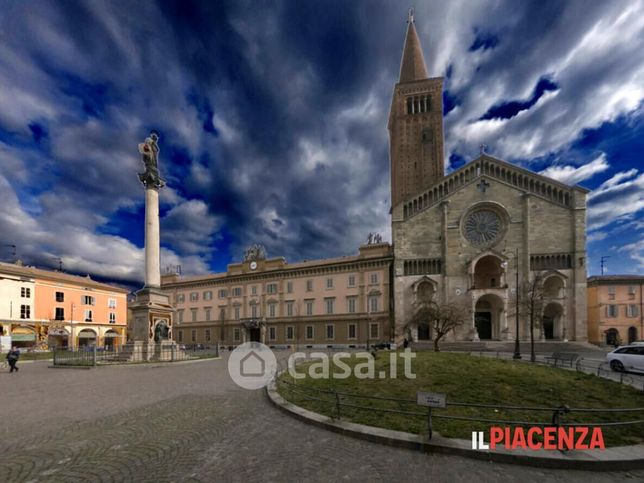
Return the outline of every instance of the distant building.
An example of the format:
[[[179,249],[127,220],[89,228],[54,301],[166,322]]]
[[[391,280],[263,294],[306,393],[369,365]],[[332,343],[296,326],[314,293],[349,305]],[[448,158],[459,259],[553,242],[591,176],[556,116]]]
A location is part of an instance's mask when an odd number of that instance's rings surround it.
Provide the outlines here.
[[[265,259],[262,253],[251,254],[242,262],[229,265],[226,272],[194,277],[162,276],[162,289],[170,296],[175,309],[175,341],[184,344],[211,344],[236,345],[248,341],[258,341],[274,347],[294,346],[307,347],[363,347],[369,343],[389,341],[392,335],[390,284],[391,246],[385,242],[362,246],[356,256],[288,263],[282,258]]]
[[[15,264],[0,263],[0,336],[11,336],[11,344],[20,347],[48,348],[53,347],[75,347],[85,345],[116,346],[125,341],[127,321],[127,290],[95,281],[90,278]]]
[[[587,288],[588,333],[590,342],[609,345],[624,344],[643,339],[644,327],[644,301],[643,297],[644,287],[644,276],[636,275],[609,275],[588,277]]]

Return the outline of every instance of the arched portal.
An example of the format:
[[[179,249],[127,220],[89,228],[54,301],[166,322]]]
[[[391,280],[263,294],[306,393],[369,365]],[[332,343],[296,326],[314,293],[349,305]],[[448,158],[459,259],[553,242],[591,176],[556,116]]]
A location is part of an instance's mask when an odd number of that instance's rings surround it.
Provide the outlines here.
[[[551,275],[544,281],[543,288],[545,298],[555,299],[562,298],[563,294],[564,283],[561,277],[556,275]]]
[[[501,259],[493,255],[486,255],[477,261],[474,270],[474,288],[479,289],[500,288],[504,283],[502,277],[503,277],[504,271]]]
[[[500,339],[501,325],[501,320],[503,316],[504,308],[503,300],[498,296],[491,294],[486,294],[478,299],[475,306],[475,318],[474,320],[479,339],[483,340]]]
[[[90,329],[84,329],[79,332],[78,337],[78,347],[85,346],[91,346],[96,345],[97,334],[94,330]]]
[[[617,346],[618,344],[619,334],[618,330],[614,328],[611,328],[605,331],[605,333],[606,338],[605,338],[607,346],[608,345],[613,346]]]
[[[636,341],[637,339],[637,328],[633,326],[630,326],[628,330],[628,343],[630,344]]]
[[[545,307],[542,319],[543,335],[546,339],[550,339],[559,338],[559,334],[561,333],[561,317],[563,313],[563,307],[558,303],[550,303]]]
[[[435,292],[435,289],[433,284],[426,280],[420,282],[417,286],[416,291],[416,299],[417,303],[426,303],[432,300]]]
[[[20,326],[22,327],[14,327],[11,332],[11,341],[12,345],[21,348],[26,348],[35,346],[37,341],[37,334],[32,328],[28,327]]]
[[[104,335],[104,344],[106,349],[111,350],[115,350],[118,346],[120,335],[116,330],[110,329]]]
[[[58,348],[65,348],[69,346],[69,334],[67,330],[63,328],[50,328],[48,334],[48,345],[50,349],[55,347]]]

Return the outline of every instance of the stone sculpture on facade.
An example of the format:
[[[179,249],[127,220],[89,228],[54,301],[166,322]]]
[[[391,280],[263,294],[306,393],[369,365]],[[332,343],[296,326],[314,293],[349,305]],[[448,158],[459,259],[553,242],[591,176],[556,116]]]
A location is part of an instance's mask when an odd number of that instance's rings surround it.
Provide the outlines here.
[[[256,243],[246,249],[244,256],[244,262],[253,261],[266,260],[266,251],[263,245]]]

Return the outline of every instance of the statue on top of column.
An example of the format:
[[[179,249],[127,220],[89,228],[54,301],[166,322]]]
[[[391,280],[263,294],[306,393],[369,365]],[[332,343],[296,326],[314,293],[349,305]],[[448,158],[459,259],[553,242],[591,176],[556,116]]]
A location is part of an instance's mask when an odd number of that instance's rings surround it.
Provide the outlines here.
[[[165,185],[165,181],[161,179],[158,167],[158,158],[159,148],[157,143],[158,139],[158,134],[153,131],[148,138],[146,138],[144,142],[139,144],[138,148],[142,156],[142,161],[145,166],[145,172],[138,174],[140,180],[146,188],[149,186],[159,188]]]

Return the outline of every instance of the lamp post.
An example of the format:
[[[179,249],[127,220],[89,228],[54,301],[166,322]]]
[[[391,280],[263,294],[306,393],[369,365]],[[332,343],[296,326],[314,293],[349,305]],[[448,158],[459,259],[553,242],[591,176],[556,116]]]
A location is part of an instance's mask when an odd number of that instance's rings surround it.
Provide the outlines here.
[[[72,301],[71,306],[71,312],[70,325],[71,339],[70,344],[68,344],[73,351],[76,347],[74,336],[74,311],[75,305]]]
[[[519,251],[517,247],[516,252],[516,284],[515,288],[516,292],[516,303],[515,316],[516,320],[515,335],[515,347],[513,357],[513,359],[521,359],[520,349],[519,334],[519,315],[520,303],[519,296],[520,298],[519,277]]]
[[[371,309],[370,298],[368,294],[367,296],[367,310],[366,333],[366,349],[367,353],[369,351],[370,339],[370,329],[371,313]]]

